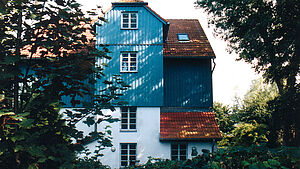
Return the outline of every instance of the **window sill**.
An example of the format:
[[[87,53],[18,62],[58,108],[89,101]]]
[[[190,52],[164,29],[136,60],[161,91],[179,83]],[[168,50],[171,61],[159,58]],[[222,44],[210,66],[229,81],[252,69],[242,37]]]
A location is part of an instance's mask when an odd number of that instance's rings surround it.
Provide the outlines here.
[[[120,132],[137,132],[137,129],[120,129]]]
[[[138,30],[138,28],[121,28],[121,30]]]
[[[138,71],[120,71],[120,73],[138,73]]]

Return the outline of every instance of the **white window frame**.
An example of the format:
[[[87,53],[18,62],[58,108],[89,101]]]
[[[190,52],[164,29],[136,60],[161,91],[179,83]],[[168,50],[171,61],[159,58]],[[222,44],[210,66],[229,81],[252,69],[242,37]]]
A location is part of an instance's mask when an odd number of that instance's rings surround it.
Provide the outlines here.
[[[183,160],[187,160],[188,158],[188,144],[186,143],[171,143],[171,147],[170,146],[171,150],[171,160],[174,160],[178,161]],[[181,148],[181,145],[185,145],[185,153],[186,154],[182,154],[182,152],[184,149]],[[177,153],[176,154],[172,153],[174,152],[173,150],[175,149],[171,148],[174,146],[176,146]],[[184,157],[184,159],[181,158]]]
[[[133,11],[131,12],[122,12],[121,15],[121,29],[138,29],[138,12]],[[128,27],[124,28],[126,27],[123,27],[124,20],[124,16],[122,15],[127,14],[128,14]],[[135,14],[136,16],[136,27],[132,27],[132,15]]]
[[[137,130],[137,107],[122,107],[120,108],[121,116],[121,122],[120,131],[125,131],[136,132]],[[126,109],[126,111],[122,111],[122,109]],[[126,114],[126,116],[122,116],[125,114]],[[133,114],[134,114],[134,116],[130,116]],[[123,126],[127,126],[125,127],[123,129]],[[134,127],[134,128],[132,127],[133,125]],[[135,111],[132,111],[133,110]]]
[[[124,167],[132,165],[135,165],[137,162],[137,143],[120,143],[120,167]],[[132,159],[132,157],[136,160],[131,161],[130,158],[131,157]],[[122,165],[122,163],[126,163],[126,165]],[[133,146],[135,147],[135,149],[130,147]],[[121,158],[123,157],[126,157],[126,159]],[[126,149],[122,149],[124,148],[122,147],[126,147]],[[126,153],[124,153],[124,150],[125,150]],[[134,154],[133,152],[134,150]]]
[[[178,42],[189,42],[190,40],[190,39],[187,33],[178,33],[177,36]],[[180,36],[186,36],[186,38],[182,39],[180,39]]]
[[[120,57],[120,72],[123,73],[134,73],[138,72],[138,52],[134,51],[130,51],[132,52],[121,52]],[[122,68],[126,66],[123,66],[123,62],[124,54],[127,54],[128,59],[127,63],[127,67],[128,69],[126,70],[122,70],[124,69]],[[135,66],[135,70],[131,70],[131,67],[134,67],[134,66],[131,65],[134,63],[134,61],[131,60],[134,58],[132,55],[133,54],[135,54],[135,64],[136,64]],[[126,62],[125,60],[124,62]]]

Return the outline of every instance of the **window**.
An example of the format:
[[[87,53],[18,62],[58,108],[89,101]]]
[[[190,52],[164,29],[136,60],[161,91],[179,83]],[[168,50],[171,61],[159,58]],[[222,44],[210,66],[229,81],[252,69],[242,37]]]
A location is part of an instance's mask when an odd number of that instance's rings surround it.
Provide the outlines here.
[[[136,154],[137,144],[135,143],[122,143],[120,144],[121,148],[121,167],[129,166],[134,165],[135,165],[136,161]]]
[[[187,144],[171,144],[171,160],[186,160],[187,158]]]
[[[188,36],[188,34],[184,33],[180,33],[178,34],[177,35],[178,41],[181,42],[188,42],[190,40]]]
[[[137,58],[137,52],[122,52],[121,55],[121,72],[137,72],[137,65],[138,67]]]
[[[124,12],[122,13],[121,24],[121,28],[124,29],[137,29],[138,27],[138,16],[137,12]]]
[[[135,107],[121,107],[121,130],[136,130],[136,112],[137,108]]]

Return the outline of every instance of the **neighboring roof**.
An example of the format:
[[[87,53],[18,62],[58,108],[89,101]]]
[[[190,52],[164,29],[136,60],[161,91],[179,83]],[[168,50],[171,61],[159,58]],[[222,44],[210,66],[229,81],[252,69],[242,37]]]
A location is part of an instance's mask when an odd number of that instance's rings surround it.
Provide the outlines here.
[[[160,140],[195,140],[216,139],[221,139],[222,137],[217,123],[214,116],[214,112],[161,112],[160,117]]]
[[[50,57],[56,57],[57,55],[53,53],[51,53],[51,50],[50,50],[45,47],[39,46],[36,50],[35,49],[33,54],[32,49],[32,45],[27,45],[23,47],[20,52],[25,58],[31,58]],[[93,46],[95,45],[95,40],[96,38],[91,32],[89,29],[86,29],[86,32],[82,32],[81,36],[86,36],[87,40],[87,42],[82,42],[85,43],[89,43],[86,45]],[[64,52],[69,53],[74,53],[87,51],[84,49],[68,49],[68,50],[62,47],[59,50],[62,57]],[[36,36],[38,36],[38,38],[42,38],[42,40],[46,40],[44,39],[48,38],[47,32],[50,32],[45,29],[44,28],[43,33],[38,32],[41,30],[36,30]],[[81,26],[85,28],[88,28],[92,25],[86,24],[82,24]],[[32,39],[32,43],[35,43],[33,42],[37,39]]]
[[[166,43],[164,43],[164,48],[163,53],[164,57],[184,57],[182,58],[189,57],[196,58],[200,57],[201,58],[215,58],[215,54],[198,20],[196,19],[167,19],[167,20],[170,24],[168,35]],[[182,33],[187,33],[189,37],[190,41],[188,42],[179,42],[177,37],[178,36],[176,35]]]

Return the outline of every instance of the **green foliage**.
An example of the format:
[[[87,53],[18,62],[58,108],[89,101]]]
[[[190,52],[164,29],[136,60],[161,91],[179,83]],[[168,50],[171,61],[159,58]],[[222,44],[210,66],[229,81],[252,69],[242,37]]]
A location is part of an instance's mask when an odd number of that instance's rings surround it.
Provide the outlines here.
[[[220,130],[222,133],[226,133],[230,132],[234,129],[234,125],[237,121],[237,120],[234,113],[233,113],[231,108],[228,106],[218,102],[214,102],[213,109],[213,110],[215,113],[215,117],[219,126]]]
[[[253,144],[268,143],[268,145],[276,145],[273,141],[279,138],[274,139],[272,133],[273,124],[271,115],[273,111],[269,109],[270,105],[269,103],[276,97],[278,96],[278,91],[275,84],[264,84],[261,78],[253,81],[249,91],[245,94],[244,98],[239,101],[238,105],[234,105],[231,107],[224,105],[220,103],[214,103],[214,111],[216,115],[217,120],[223,135],[223,139],[219,142],[219,146],[223,147],[226,146],[238,146],[240,145],[245,146],[249,146]]]
[[[84,121],[89,126],[105,121],[112,122],[117,121],[109,115],[103,115],[100,109],[105,108],[113,110],[114,106],[122,103],[120,99],[121,91],[127,88],[119,75],[114,76],[107,88],[102,91],[101,95],[94,95],[94,83],[103,77],[104,66],[94,64],[97,58],[108,58],[105,46],[101,52],[93,46],[94,40],[88,36],[96,36],[90,21],[80,9],[80,5],[74,0],[8,0],[5,6],[1,6],[0,15],[0,122],[0,169],[13,168],[74,168],[78,161],[76,153],[85,149],[82,143],[90,138],[99,142],[98,149],[111,145],[109,136],[104,132],[92,132],[87,135],[83,135],[83,131],[79,131],[75,126],[80,122]],[[59,112],[64,105],[61,101],[63,97],[68,97],[73,107],[77,106],[82,108],[71,111]],[[91,98],[92,102],[82,102],[80,97],[86,97]],[[100,165],[96,157],[90,162]],[[98,115],[104,118],[98,121],[93,120]],[[84,162],[79,160],[81,164],[89,161],[87,158]],[[90,12],[93,16],[97,13]]]
[[[230,51],[233,51],[239,54],[239,59],[252,64],[257,72],[262,73],[267,82],[275,82],[279,90],[280,98],[286,99],[277,99],[277,105],[282,107],[277,107],[276,116],[284,115],[281,125],[275,132],[279,133],[283,131],[285,145],[300,145],[300,120],[299,109],[292,98],[298,99],[300,87],[298,77],[299,79],[300,68],[299,50],[300,46],[299,32],[300,26],[300,0],[295,0],[291,1],[287,0],[282,0],[278,1],[272,0],[257,0],[253,1],[249,0],[226,0],[197,0],[196,4],[200,7],[204,8],[206,12],[210,15],[209,22],[215,29],[215,33],[228,42]],[[256,104],[254,109],[259,111],[253,113],[259,116],[262,113],[258,106],[263,110],[265,105],[260,105]],[[251,107],[248,106],[249,111],[253,112]],[[259,123],[259,118],[255,120]],[[261,117],[263,119],[270,117]],[[274,127],[276,122],[273,122]]]
[[[240,121],[248,123],[252,123],[253,120],[260,124],[269,124],[271,119],[271,113],[273,112],[268,109],[268,102],[275,99],[278,95],[278,90],[275,84],[264,84],[263,80],[262,79],[258,79],[253,81],[249,91],[246,93],[242,101],[242,105],[238,106],[240,107],[238,114]]]
[[[232,137],[231,142],[232,144],[237,146],[241,145],[242,146],[251,146],[252,144],[256,144],[267,143],[268,141],[267,137],[268,133],[267,126],[263,124],[259,124],[254,121],[254,123],[241,123],[237,124],[235,129],[232,131],[231,139]]]
[[[174,169],[182,168],[183,169],[210,169],[233,168],[238,168],[251,169],[255,168],[260,169],[274,168],[281,169],[293,168],[295,169],[300,167],[300,148],[291,148],[283,147],[279,149],[270,149],[262,145],[253,145],[249,147],[235,146],[225,149],[220,149],[214,153],[204,153],[196,157],[191,160],[181,161],[174,161],[150,158],[146,164],[140,166],[130,167],[128,168],[135,168]]]

